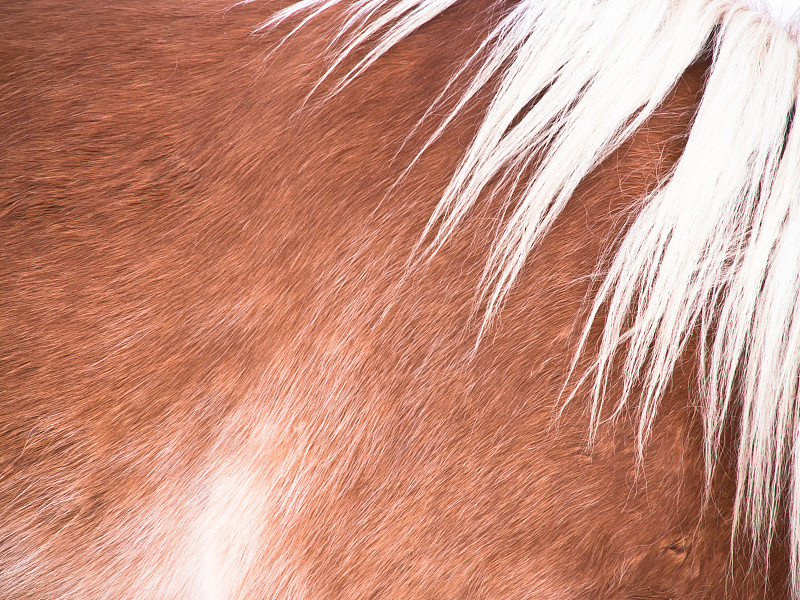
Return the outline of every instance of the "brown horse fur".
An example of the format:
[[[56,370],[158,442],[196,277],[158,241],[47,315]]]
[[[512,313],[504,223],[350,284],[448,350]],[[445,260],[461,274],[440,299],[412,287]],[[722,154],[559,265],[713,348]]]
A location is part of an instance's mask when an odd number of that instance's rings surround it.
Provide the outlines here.
[[[676,373],[641,463],[636,460],[636,416],[625,414],[601,426],[595,446],[587,449],[588,407],[579,397],[556,419],[594,268],[635,213],[637,199],[677,158],[703,82],[704,64],[691,68],[658,114],[585,182],[529,262],[493,328],[473,354],[476,331],[475,292],[498,217],[489,199],[431,261],[409,270],[408,259],[480,117],[483,98],[455,123],[387,197],[427,130],[402,142],[502,6],[479,0],[461,3],[402,43],[333,99],[302,101],[324,69],[319,57],[336,24],[335,12],[311,23],[278,48],[290,25],[257,37],[251,31],[279,7],[264,3],[236,7],[214,2],[142,2],[114,8],[100,2],[5,2],[0,28],[0,228],[0,598],[7,599],[447,599],[555,599],[786,598],[786,556],[775,550],[767,573],[744,539],[731,540],[734,455],[725,454],[708,503],[704,504],[702,429],[693,395],[693,360]]]

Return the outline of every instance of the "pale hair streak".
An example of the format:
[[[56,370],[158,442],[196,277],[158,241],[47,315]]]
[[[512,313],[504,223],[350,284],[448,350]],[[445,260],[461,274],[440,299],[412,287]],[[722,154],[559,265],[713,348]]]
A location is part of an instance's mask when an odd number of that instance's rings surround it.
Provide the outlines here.
[[[494,178],[515,183],[513,208],[489,255],[480,289],[487,306],[484,328],[490,325],[533,248],[541,241],[582,180],[654,113],[686,69],[714,44],[708,79],[681,158],[650,195],[641,199],[641,209],[606,266],[598,271],[600,281],[575,359],[586,350],[589,329],[602,313],[605,319],[594,368],[580,379],[591,386],[593,432],[605,401],[613,401],[616,412],[635,401],[639,416],[638,444],[642,450],[671,375],[691,336],[700,340],[700,394],[705,427],[707,484],[711,480],[725,422],[730,419],[734,402],[741,411],[734,527],[746,522],[756,547],[770,547],[781,508],[788,506],[793,597],[800,598],[800,407],[797,402],[800,373],[800,117],[797,113],[798,79],[798,19],[784,6],[782,24],[754,6],[728,0],[522,0],[511,7],[446,87],[435,107],[470,66],[471,80],[422,152],[491,79],[499,82],[481,124],[422,235],[431,254],[452,236]],[[358,47],[368,44],[365,56],[333,86],[334,94],[401,40],[457,2],[449,0],[348,0],[344,22],[332,47],[333,58],[324,80]],[[343,0],[300,0],[262,25],[261,31],[293,18],[299,27]],[[619,398],[607,399],[606,384],[616,359],[622,358],[624,391]],[[520,183],[522,173],[532,169],[534,175]]]

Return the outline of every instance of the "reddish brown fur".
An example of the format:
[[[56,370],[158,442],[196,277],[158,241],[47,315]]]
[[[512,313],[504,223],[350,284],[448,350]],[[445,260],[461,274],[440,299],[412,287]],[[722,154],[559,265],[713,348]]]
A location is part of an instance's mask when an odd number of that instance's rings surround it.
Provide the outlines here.
[[[722,469],[707,511],[703,509],[701,426],[692,405],[692,369],[677,373],[640,469],[636,470],[634,416],[605,424],[591,453],[584,448],[589,424],[582,396],[554,421],[593,267],[618,237],[635,200],[677,157],[702,83],[703,65],[690,70],[659,114],[585,183],[529,263],[494,327],[473,359],[475,292],[498,215],[488,201],[430,263],[406,273],[406,262],[480,117],[480,101],[437,143],[389,198],[383,197],[415,152],[414,143],[394,155],[413,126],[493,18],[488,1],[466,1],[409,38],[334,99],[299,110],[301,101],[323,70],[317,54],[337,23],[333,15],[316,20],[264,61],[288,27],[260,37],[249,32],[278,7],[258,4],[226,10],[227,1],[198,2],[139,2],[133,7],[109,8],[103,3],[14,2],[4,7],[0,40],[0,110],[3,139],[0,169],[0,597],[7,599],[96,598],[343,598],[630,599],[786,597],[785,556],[775,555],[767,582],[743,551],[729,564],[732,482]]]

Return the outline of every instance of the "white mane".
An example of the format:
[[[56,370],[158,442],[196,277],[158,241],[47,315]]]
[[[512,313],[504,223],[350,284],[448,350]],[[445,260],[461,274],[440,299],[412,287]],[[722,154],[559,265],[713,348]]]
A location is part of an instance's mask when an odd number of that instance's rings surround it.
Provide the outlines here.
[[[482,284],[491,320],[534,247],[542,239],[583,178],[649,118],[688,67],[713,39],[713,64],[683,155],[655,192],[642,200],[642,209],[622,239],[597,292],[579,351],[583,351],[591,323],[602,311],[607,314],[595,369],[587,376],[593,390],[593,428],[607,399],[620,409],[627,403],[638,402],[640,449],[646,439],[666,386],[690,335],[701,339],[700,373],[709,482],[719,448],[722,428],[735,401],[741,413],[735,521],[748,523],[757,545],[771,543],[781,506],[788,506],[794,596],[800,597],[800,421],[797,380],[800,375],[800,131],[797,107],[799,62],[797,40],[768,17],[731,0],[574,0],[567,1],[521,0],[509,11],[468,62],[478,73],[435,135],[434,139],[493,76],[500,82],[482,123],[429,222],[425,235],[433,234],[432,251],[456,231],[490,181],[499,174],[511,180],[532,166],[535,174],[516,191],[517,200],[489,256]],[[454,4],[457,0],[354,0],[341,29],[333,69],[354,49],[372,39],[368,54],[340,81],[338,90],[404,37]],[[265,29],[296,15],[309,20],[341,0],[300,0],[263,25]],[[618,354],[623,358],[625,391],[620,398],[606,399],[606,380]],[[519,115],[537,97],[532,109]]]

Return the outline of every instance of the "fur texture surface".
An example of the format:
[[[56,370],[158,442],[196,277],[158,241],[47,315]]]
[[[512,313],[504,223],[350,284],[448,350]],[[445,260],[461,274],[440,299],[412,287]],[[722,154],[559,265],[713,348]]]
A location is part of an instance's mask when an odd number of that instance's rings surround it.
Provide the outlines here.
[[[744,514],[756,543],[770,547],[779,513],[789,507],[793,573],[798,573],[800,548],[800,487],[798,400],[800,369],[800,229],[795,221],[800,207],[800,147],[794,122],[798,91],[798,50],[788,6],[763,6],[760,13],[739,2],[699,1],[641,3],[628,1],[549,3],[530,0],[515,4],[466,64],[474,63],[477,72],[430,140],[430,144],[493,77],[499,81],[481,125],[436,208],[422,237],[434,233],[428,251],[433,252],[456,231],[486,189],[508,181],[504,218],[482,277],[481,296],[486,302],[483,333],[493,320],[528,258],[587,175],[651,116],[684,71],[703,54],[713,36],[713,56],[703,96],[680,161],[641,199],[642,207],[602,274],[578,353],[583,352],[597,315],[603,314],[603,336],[589,354],[598,357],[589,374],[577,373],[591,385],[593,428],[610,399],[616,415],[631,401],[639,412],[639,447],[644,446],[661,399],[691,335],[699,338],[700,394],[705,423],[706,479],[710,484],[724,424],[735,396],[741,406],[735,524]],[[334,53],[333,68],[370,38],[378,38],[334,93],[399,41],[451,5],[442,2],[365,0],[350,7]],[[266,28],[299,12],[314,17],[334,3],[309,1],[295,4],[264,24]],[[618,354],[624,355],[622,392],[609,395],[606,387]]]
[[[729,2],[577,2],[557,11],[547,2],[305,2],[300,4],[144,2],[122,7],[37,1],[8,3],[0,28],[0,457],[0,597],[14,600],[121,599],[403,598],[548,599],[786,598],[797,567],[797,443],[798,135],[790,125],[797,85],[797,46],[785,30]]]

